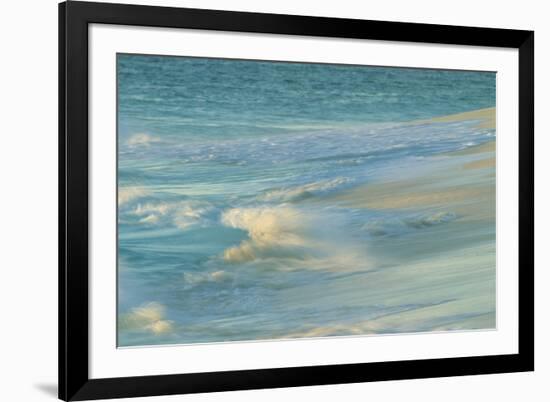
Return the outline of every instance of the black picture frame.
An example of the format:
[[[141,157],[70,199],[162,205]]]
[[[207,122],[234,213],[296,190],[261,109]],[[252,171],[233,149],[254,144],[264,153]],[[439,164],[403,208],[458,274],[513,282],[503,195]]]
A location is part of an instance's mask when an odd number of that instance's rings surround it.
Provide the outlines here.
[[[69,1],[59,4],[59,398],[65,400],[82,400],[283,387],[497,373],[534,371],[534,32],[530,31],[407,23],[283,15]],[[88,25],[92,23],[157,27],[188,28],[206,30],[312,36],[513,48],[519,50],[519,251],[519,341],[518,354],[318,366],[98,379],[89,379],[88,320],[88,172]]]

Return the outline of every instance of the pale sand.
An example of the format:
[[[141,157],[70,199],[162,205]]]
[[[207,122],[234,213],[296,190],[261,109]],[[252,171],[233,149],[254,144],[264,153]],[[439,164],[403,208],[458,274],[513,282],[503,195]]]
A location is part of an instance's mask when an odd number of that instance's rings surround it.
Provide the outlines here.
[[[418,123],[433,122],[452,122],[470,120],[479,120],[480,122],[477,126],[480,128],[495,129],[496,125],[496,110],[493,106],[493,108],[488,108],[482,109],[461,113],[433,118],[432,119],[419,121]]]
[[[400,182],[395,185],[389,185],[379,184],[353,190],[349,193],[340,197],[334,197],[338,201],[348,201],[351,207],[359,208],[363,207],[371,209],[389,209],[416,208],[430,206],[438,206],[451,205],[470,200],[475,198],[484,199],[491,197],[491,189],[478,186],[455,188],[444,187],[440,189],[431,190],[428,188],[423,188],[412,181],[410,182]]]
[[[449,208],[458,213],[483,218],[494,219],[495,191],[495,140],[483,144],[459,151],[442,154],[432,160],[441,160],[430,171],[411,176],[409,171],[406,179],[393,179],[376,182],[354,188],[347,192],[331,197],[330,201],[340,203],[350,207],[386,210],[391,209],[445,207]],[[461,119],[486,119],[483,124],[494,126],[494,108],[491,108],[439,118],[438,121],[457,121]]]
[[[495,166],[495,157],[492,157],[484,159],[467,163],[462,166],[466,169],[477,169],[490,168],[494,168]]]
[[[347,285],[351,295],[359,284],[362,290],[359,300],[375,305],[382,299],[387,306],[412,305],[410,309],[387,313],[364,320],[336,322],[325,325],[305,325],[302,329],[285,337],[292,338],[303,337],[307,338],[332,336],[483,329],[495,327],[495,274],[496,258],[494,237],[496,201],[495,186],[495,141],[491,140],[485,144],[426,158],[414,170],[406,163],[386,173],[376,181],[356,187],[346,192],[324,198],[322,202],[348,207],[392,211],[398,216],[404,210],[430,212],[447,212],[457,214],[454,223],[415,232],[414,236],[373,238],[369,245],[370,261],[383,261],[383,269],[375,270],[364,276],[341,277],[334,291],[328,290],[323,294],[323,301],[338,304],[338,297]],[[487,116],[487,110],[446,117],[447,121]],[[299,290],[290,290],[285,293],[285,299],[303,301],[303,288]],[[495,123],[485,121],[486,126]],[[434,304],[434,299],[442,302]]]
[[[445,162],[444,168],[436,170],[433,174],[425,174],[415,177],[387,182],[378,182],[355,188],[345,193],[332,197],[332,201],[344,203],[356,208],[385,209],[415,208],[433,206],[457,205],[469,201],[493,201],[495,196],[494,174],[486,174],[494,172],[495,166],[494,145],[494,141],[477,147],[473,147],[467,151],[461,151],[461,155],[449,155]]]

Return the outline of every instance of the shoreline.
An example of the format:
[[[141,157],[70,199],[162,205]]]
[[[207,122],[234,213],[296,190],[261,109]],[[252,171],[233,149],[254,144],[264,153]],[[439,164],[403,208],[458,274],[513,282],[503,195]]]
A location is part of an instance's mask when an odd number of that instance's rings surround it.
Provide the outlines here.
[[[343,193],[327,197],[329,201],[336,202],[351,207],[377,210],[420,209],[451,206],[468,215],[476,212],[473,204],[483,204],[484,210],[490,209],[488,203],[495,201],[496,140],[493,138],[487,142],[457,151],[445,152],[431,156],[419,162],[417,171],[409,166],[398,166],[382,178],[366,184],[359,185]],[[429,120],[440,122],[479,120],[482,127],[494,128],[495,108],[489,108],[441,117]],[[400,172],[404,173],[402,178]]]
[[[401,305],[405,301],[419,307],[389,313],[363,320],[334,322],[323,325],[308,325],[292,333],[291,337],[320,337],[344,335],[378,334],[483,329],[491,329],[496,327],[496,292],[495,283],[496,255],[496,212],[495,139],[463,150],[438,154],[419,161],[420,166],[400,165],[376,181],[358,186],[340,194],[325,198],[324,202],[348,208],[367,209],[396,222],[403,216],[428,216],[408,232],[394,235],[383,226],[370,231],[369,253],[373,263],[384,262],[368,276],[341,280],[351,291],[360,283],[366,297],[374,303],[380,299],[380,289],[384,289],[384,301],[391,305]],[[494,123],[486,109],[439,118],[434,121],[480,120],[484,128],[492,127]]]
[[[431,122],[454,122],[472,120],[479,120],[477,127],[485,129],[496,129],[496,107],[492,107],[488,108],[478,109],[475,110],[442,116],[439,116],[428,119],[418,120],[411,123],[418,124],[423,124]]]

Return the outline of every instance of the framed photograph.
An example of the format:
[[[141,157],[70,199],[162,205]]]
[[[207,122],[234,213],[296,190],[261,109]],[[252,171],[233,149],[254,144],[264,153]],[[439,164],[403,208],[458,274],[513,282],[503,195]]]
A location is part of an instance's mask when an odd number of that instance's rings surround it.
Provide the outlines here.
[[[65,401],[527,371],[534,370],[534,253],[533,248],[534,32],[528,31],[112,4],[71,1],[59,4],[59,397]]]

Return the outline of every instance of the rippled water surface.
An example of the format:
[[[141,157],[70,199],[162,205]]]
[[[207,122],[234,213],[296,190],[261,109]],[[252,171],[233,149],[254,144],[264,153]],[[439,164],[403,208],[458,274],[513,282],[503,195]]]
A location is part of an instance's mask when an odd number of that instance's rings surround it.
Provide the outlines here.
[[[476,118],[432,120],[431,118],[495,106],[495,75],[491,73],[127,55],[118,55],[118,253],[119,346],[147,345],[465,329],[494,328],[495,290],[494,170],[485,166],[479,152],[469,152],[494,141],[495,129]],[[483,168],[462,168],[476,162]]]

